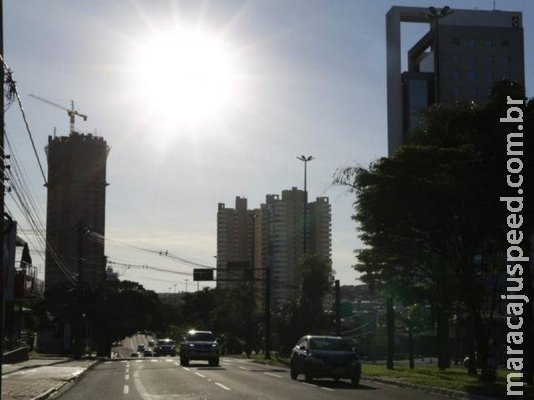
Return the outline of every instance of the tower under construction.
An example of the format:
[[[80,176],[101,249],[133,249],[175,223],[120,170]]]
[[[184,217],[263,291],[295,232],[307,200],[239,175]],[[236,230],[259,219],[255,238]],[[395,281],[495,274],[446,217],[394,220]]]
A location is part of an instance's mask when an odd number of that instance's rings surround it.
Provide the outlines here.
[[[106,165],[109,148],[103,138],[89,134],[85,135],[72,131],[68,137],[50,137],[46,149],[48,161],[47,240],[45,267],[45,291],[48,292],[56,287],[75,282],[89,284],[94,284],[104,279],[106,266],[104,252],[106,185]],[[95,240],[95,236],[99,236],[103,240]]]

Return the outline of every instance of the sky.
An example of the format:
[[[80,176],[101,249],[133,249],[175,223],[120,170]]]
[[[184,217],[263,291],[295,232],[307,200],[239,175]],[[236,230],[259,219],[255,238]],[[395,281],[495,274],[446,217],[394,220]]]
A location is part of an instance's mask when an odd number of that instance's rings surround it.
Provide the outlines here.
[[[467,1],[297,0],[91,0],[4,0],[4,59],[13,72],[41,163],[47,171],[45,149],[50,135],[69,135],[68,113],[28,95],[34,94],[69,109],[72,99],[77,111],[88,116],[87,121],[76,119],[76,130],[103,136],[110,148],[107,166],[106,221],[106,253],[112,261],[135,266],[148,265],[152,269],[114,265],[121,278],[140,282],[147,289],[163,292],[195,290],[215,284],[193,282],[191,266],[137,248],[165,251],[206,266],[215,266],[217,204],[234,207],[235,196],[247,197],[249,209],[258,208],[268,194],[279,194],[284,190],[304,186],[303,163],[295,157],[302,155],[315,157],[308,165],[307,185],[310,201],[320,196],[328,196],[332,207],[332,265],[342,285],[358,284],[358,275],[351,266],[355,263],[354,250],[362,247],[355,224],[352,220],[354,196],[331,184],[336,169],[348,166],[364,166],[387,154],[385,14],[394,5],[493,10],[492,0]],[[6,113],[6,132],[25,174],[42,222],[46,220],[46,189],[19,108],[13,104]],[[534,2],[527,0],[495,1],[496,9],[522,11],[525,43],[527,96],[534,96],[532,41],[534,37]],[[402,33],[407,45],[427,29],[425,25],[403,24]],[[19,235],[31,243],[38,243],[24,218],[18,217]],[[33,260],[44,278],[44,255],[34,247]],[[15,216],[20,215],[9,193],[5,204]],[[153,268],[174,270],[171,274]]]

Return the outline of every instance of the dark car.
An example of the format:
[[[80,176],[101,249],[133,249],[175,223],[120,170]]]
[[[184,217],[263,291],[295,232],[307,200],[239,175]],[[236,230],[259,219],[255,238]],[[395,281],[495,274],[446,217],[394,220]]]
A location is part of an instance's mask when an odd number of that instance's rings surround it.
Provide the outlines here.
[[[180,346],[180,364],[184,366],[189,365],[189,360],[207,360],[210,366],[219,366],[220,349],[217,339],[211,331],[202,331],[190,330],[184,338]]]
[[[358,385],[361,375],[361,362],[356,350],[356,345],[353,339],[333,336],[323,336],[307,335],[300,339],[292,351],[290,362],[290,374],[292,379],[297,379],[299,374],[304,374],[305,380],[309,382],[316,378],[327,377],[337,379],[350,379],[353,385]]]
[[[167,339],[163,339],[157,340],[157,341],[155,349],[155,355],[158,356],[170,355],[171,356],[176,356],[176,345],[174,341],[172,339],[166,338]]]

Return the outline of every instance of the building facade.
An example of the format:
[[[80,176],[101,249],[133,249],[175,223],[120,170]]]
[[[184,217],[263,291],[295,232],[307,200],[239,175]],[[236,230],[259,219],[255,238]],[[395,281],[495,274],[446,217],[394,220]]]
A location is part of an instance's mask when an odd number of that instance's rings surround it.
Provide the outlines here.
[[[268,194],[265,201],[258,209],[246,210],[246,199],[236,198],[236,209],[227,209],[223,204],[219,204],[217,235],[217,286],[222,288],[235,287],[246,278],[238,264],[235,271],[226,269],[231,261],[243,262],[243,266],[252,269],[251,275],[254,279],[255,297],[257,308],[263,308],[265,298],[265,271],[269,267],[271,305],[276,306],[289,299],[298,290],[299,285],[294,274],[294,267],[305,254],[315,254],[331,264],[331,208],[327,198],[322,197],[311,203],[305,203],[306,193],[296,188],[289,190],[283,190],[282,195]],[[239,213],[247,222],[241,225],[242,233],[238,235],[237,222]],[[243,249],[240,253],[232,253],[236,248]],[[241,245],[235,243],[241,240]]]
[[[390,9],[386,16],[387,68],[388,136],[388,154],[393,155],[403,142],[404,135],[407,130],[419,126],[418,113],[434,103],[452,103],[458,101],[473,101],[480,104],[486,102],[496,81],[504,79],[520,82],[524,86],[525,82],[522,13],[494,10],[441,10],[433,14],[428,8],[395,6]],[[407,55],[407,71],[401,72],[401,22],[422,23],[429,25],[429,31],[410,48]]]
[[[106,171],[106,165],[109,149],[105,140],[101,137],[73,132],[67,137],[50,137],[46,150],[48,163],[47,233],[47,243],[45,263],[45,293],[57,287],[78,280],[84,283],[94,284],[105,279],[106,266],[103,241],[92,240],[89,233],[94,233],[102,237],[105,235]]]

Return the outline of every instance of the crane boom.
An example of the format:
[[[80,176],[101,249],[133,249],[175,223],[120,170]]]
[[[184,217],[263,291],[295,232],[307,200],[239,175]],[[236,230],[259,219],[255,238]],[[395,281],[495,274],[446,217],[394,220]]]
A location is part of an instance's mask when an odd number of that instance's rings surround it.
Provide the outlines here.
[[[70,133],[72,134],[75,130],[74,128],[75,116],[81,117],[85,121],[88,119],[87,115],[82,114],[75,110],[74,105],[74,101],[71,100],[71,109],[69,109],[65,107],[55,103],[51,101],[36,95],[32,94],[28,95],[39,100],[55,107],[63,110],[66,111],[69,117],[70,125]]]

